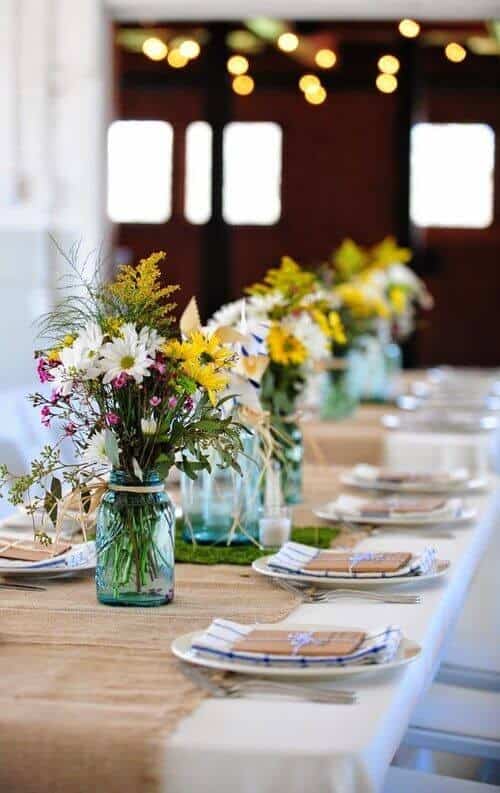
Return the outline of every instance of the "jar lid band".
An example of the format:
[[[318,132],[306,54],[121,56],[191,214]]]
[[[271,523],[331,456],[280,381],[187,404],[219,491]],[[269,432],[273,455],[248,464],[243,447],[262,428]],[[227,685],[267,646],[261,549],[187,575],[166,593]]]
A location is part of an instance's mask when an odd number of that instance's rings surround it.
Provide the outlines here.
[[[137,494],[150,493],[159,493],[165,490],[165,484],[149,485],[123,485],[108,483],[108,489],[113,491],[122,492],[139,493]]]

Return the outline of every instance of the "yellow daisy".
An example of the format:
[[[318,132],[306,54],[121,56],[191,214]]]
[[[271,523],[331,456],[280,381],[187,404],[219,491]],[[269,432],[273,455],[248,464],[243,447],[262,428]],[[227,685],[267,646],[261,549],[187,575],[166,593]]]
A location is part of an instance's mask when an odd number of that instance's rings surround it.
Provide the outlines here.
[[[215,406],[217,402],[217,393],[223,390],[227,387],[230,378],[225,374],[217,371],[213,363],[201,364],[193,360],[183,362],[182,368],[186,375],[193,380],[206,391],[212,405]]]
[[[295,365],[301,365],[307,359],[308,353],[306,348],[298,338],[275,323],[270,330],[267,339],[267,344],[271,360],[275,363],[285,366],[292,364]]]

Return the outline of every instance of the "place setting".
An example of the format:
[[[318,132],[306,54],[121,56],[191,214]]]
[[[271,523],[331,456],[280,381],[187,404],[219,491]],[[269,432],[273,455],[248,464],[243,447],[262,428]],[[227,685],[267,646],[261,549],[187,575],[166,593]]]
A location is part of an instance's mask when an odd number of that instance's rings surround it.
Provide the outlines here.
[[[367,525],[378,530],[397,527],[418,529],[444,525],[451,527],[459,526],[469,522],[476,516],[476,509],[470,506],[465,499],[458,497],[448,497],[433,495],[419,497],[415,496],[394,494],[380,497],[364,497],[343,493],[333,500],[313,509],[314,514],[323,520],[331,522],[341,520],[354,524]]]
[[[353,488],[370,491],[384,491],[394,493],[430,494],[473,493],[484,491],[489,484],[485,476],[473,476],[466,467],[457,467],[451,470],[438,472],[404,471],[372,465],[364,463],[360,463],[343,473],[340,478],[342,484]]]

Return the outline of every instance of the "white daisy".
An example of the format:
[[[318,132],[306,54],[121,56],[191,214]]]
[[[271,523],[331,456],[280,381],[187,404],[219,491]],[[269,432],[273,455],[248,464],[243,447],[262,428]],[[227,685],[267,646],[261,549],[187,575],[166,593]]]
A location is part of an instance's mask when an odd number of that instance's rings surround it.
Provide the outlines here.
[[[107,384],[124,372],[138,383],[142,383],[144,377],[149,375],[152,361],[144,344],[140,339],[134,324],[126,323],[120,330],[121,336],[103,346],[100,366],[104,374],[103,383]]]
[[[91,437],[85,450],[83,456],[86,461],[90,463],[105,463],[110,464],[110,461],[106,453],[106,446],[105,442],[106,438],[106,430],[101,430]]]
[[[145,325],[141,330],[139,334],[139,342],[144,345],[147,353],[150,357],[154,358],[157,352],[165,341],[165,339],[154,329]]]
[[[82,331],[70,346],[61,349],[59,355],[62,366],[57,367],[55,374],[56,387],[66,396],[70,393],[74,379],[92,380],[98,377],[101,373],[100,362],[100,352],[102,347],[103,335],[97,324],[89,323],[86,328]]]
[[[304,345],[308,352],[308,362],[311,363],[320,359],[327,357],[331,354],[329,341],[316,322],[312,321],[310,315],[306,312],[300,312],[299,314],[288,317],[282,321],[282,325],[295,335],[298,340]]]

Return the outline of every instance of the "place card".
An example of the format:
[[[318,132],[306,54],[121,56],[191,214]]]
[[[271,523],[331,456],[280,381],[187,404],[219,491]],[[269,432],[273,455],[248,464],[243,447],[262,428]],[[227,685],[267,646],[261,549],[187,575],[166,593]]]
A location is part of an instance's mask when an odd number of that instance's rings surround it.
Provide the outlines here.
[[[303,569],[308,572],[334,572],[349,573],[353,572],[360,573],[393,573],[408,565],[412,557],[412,553],[402,552],[378,552],[340,553],[320,552],[317,556],[306,564]]]
[[[387,517],[393,514],[424,514],[431,513],[445,507],[447,503],[445,499],[430,498],[424,499],[413,499],[409,500],[389,499],[365,501],[360,506],[360,515],[367,517]]]
[[[365,633],[357,631],[295,631],[256,629],[237,641],[231,649],[236,652],[243,652],[278,655],[298,655],[314,657],[323,656],[340,656],[349,655],[357,650],[365,639]]]
[[[61,555],[70,550],[72,546],[70,544],[59,542],[48,545],[42,545],[38,542],[25,539],[20,540],[16,540],[5,538],[0,538],[0,558],[22,561],[34,562],[47,560]]]

